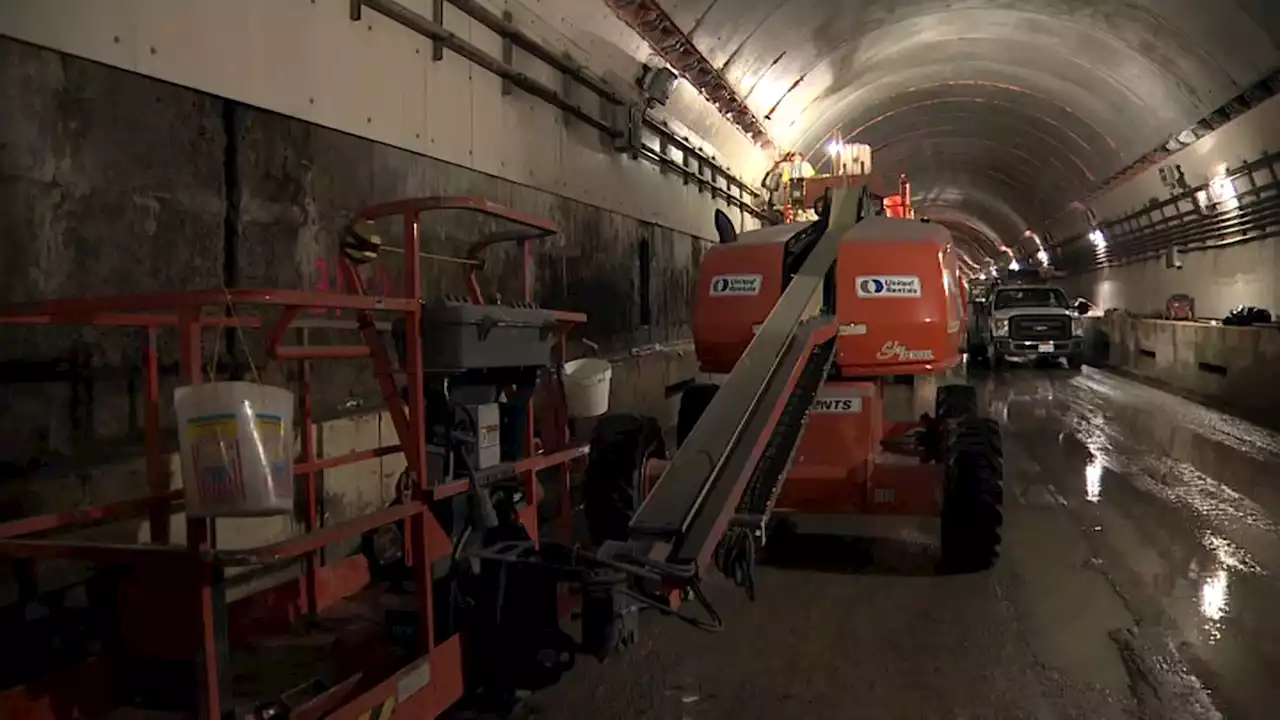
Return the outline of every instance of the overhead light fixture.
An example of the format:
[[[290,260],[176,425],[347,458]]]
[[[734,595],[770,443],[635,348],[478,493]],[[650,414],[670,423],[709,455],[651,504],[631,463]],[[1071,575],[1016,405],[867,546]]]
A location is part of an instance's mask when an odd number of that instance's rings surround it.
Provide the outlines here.
[[[1224,164],[1218,167],[1216,174],[1209,182],[1209,190],[1211,198],[1215,201],[1224,205],[1223,210],[1230,210],[1239,207],[1234,179],[1229,176],[1227,166]]]
[[[1106,239],[1102,230],[1098,228],[1094,228],[1088,233],[1088,237],[1096,248],[1100,249],[1106,247]]]
[[[1042,248],[1037,252],[1036,256],[1040,263],[1044,265],[1049,265],[1049,257],[1047,251]]]
[[[1016,271],[1020,269],[1020,264],[1016,259],[1012,259],[1008,265],[1008,269],[1012,271]]]

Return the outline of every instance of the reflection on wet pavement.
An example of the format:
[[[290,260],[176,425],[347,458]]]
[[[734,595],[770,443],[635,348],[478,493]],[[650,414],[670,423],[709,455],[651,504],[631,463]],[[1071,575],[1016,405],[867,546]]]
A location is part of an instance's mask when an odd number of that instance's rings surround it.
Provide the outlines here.
[[[1088,501],[1092,503],[1096,503],[1100,501],[1102,497],[1102,480],[1103,464],[1100,458],[1095,457],[1087,463],[1085,470],[1085,496]]]
[[[1115,586],[1140,623],[1163,632],[1210,689],[1215,702],[1227,717],[1280,717],[1275,680],[1280,677],[1280,529],[1280,434],[1132,381],[1088,368],[1082,372],[1017,370],[982,378],[992,414],[1005,423],[1006,455],[1026,455],[1025,463],[1042,471],[1008,478],[1032,496],[1044,492],[1061,496],[1091,537],[1099,568]]]
[[[758,572],[756,600],[709,577],[708,590],[725,621],[725,632],[710,636],[668,619],[645,617],[635,651],[607,664],[580,663],[570,680],[538,696],[544,716],[667,720],[854,718],[861,720],[932,718],[1140,720],[1273,720],[1280,715],[1280,435],[1148,387],[1095,370],[1020,369],[972,376],[988,413],[1003,424],[1006,481],[1002,560],[991,572],[935,578],[936,535],[924,525],[899,528],[897,534],[827,538],[789,544],[774,537]]]

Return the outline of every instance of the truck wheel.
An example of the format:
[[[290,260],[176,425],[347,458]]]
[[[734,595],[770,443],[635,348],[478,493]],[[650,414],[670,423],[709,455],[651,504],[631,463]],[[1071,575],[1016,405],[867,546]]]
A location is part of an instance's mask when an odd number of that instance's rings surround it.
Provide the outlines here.
[[[643,500],[643,475],[646,462],[650,459],[665,457],[665,448],[660,425],[656,419],[646,416],[619,414],[604,416],[596,423],[590,444],[589,462],[583,484],[584,515],[592,541],[597,546],[608,540],[625,540],[628,535],[628,526]]]
[[[998,424],[990,418],[970,417],[962,421],[949,447],[941,522],[942,556],[939,571],[949,573],[977,572],[991,568],[998,560],[1003,518],[1003,462],[1001,433]]]
[[[1084,364],[1084,360],[1082,354],[1072,354],[1067,357],[1067,366],[1072,370],[1080,370]]]
[[[697,383],[688,387],[682,392],[678,412],[676,434],[677,447],[683,445],[685,441],[719,390],[719,386],[712,383]]]
[[[979,409],[978,397],[976,387],[965,384],[949,384],[938,387],[935,402],[935,416],[941,420],[950,420],[977,416]]]

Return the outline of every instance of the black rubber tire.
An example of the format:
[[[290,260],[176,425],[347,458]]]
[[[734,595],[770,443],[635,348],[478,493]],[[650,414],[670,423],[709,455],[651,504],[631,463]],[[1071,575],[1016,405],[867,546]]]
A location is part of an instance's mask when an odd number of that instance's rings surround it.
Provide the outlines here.
[[[712,383],[696,383],[686,388],[682,393],[678,411],[676,433],[676,440],[677,446],[683,445],[685,441],[719,390],[719,386]]]
[[[999,557],[1003,519],[1003,460],[1001,432],[998,424],[990,418],[970,417],[961,421],[947,452],[948,457],[941,522],[942,555],[939,571],[949,573],[965,573],[978,572],[992,568]]]
[[[969,363],[974,363],[983,364],[988,362],[990,358],[988,348],[985,344],[972,344],[967,346],[966,351]]]
[[[1082,355],[1078,354],[1074,354],[1067,357],[1067,367],[1072,370],[1080,370],[1084,364],[1084,359]]]
[[[979,413],[979,404],[976,386],[964,384],[949,384],[937,387],[935,402],[935,417],[941,420],[956,420],[968,417],[976,417]]]
[[[659,421],[651,417],[627,414],[605,415],[596,422],[590,445],[589,463],[583,483],[583,512],[593,544],[599,545],[608,540],[625,540],[628,535],[628,527],[643,499],[644,468],[647,460],[665,457],[665,446]]]

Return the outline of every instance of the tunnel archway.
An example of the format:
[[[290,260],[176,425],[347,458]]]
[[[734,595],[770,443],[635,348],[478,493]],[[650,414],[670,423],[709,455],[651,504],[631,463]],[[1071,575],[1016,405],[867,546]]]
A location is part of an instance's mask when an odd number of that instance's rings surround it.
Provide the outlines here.
[[[1023,233],[1072,206],[1117,172],[1267,74],[1279,62],[1280,8],[1260,2],[1206,3],[1187,0],[1029,0],[1017,3],[985,0],[665,0],[663,6],[709,60],[734,84],[780,145],[799,149],[821,166],[828,140],[834,135],[873,146],[873,171],[887,180],[905,171],[913,182],[913,200],[923,213],[947,223],[968,253],[1000,259],[1006,247],[1023,256],[1036,252]]]

